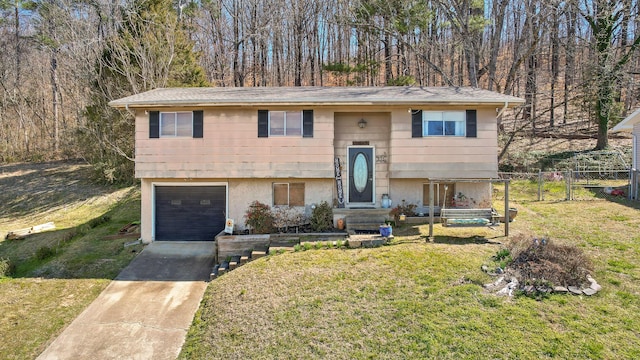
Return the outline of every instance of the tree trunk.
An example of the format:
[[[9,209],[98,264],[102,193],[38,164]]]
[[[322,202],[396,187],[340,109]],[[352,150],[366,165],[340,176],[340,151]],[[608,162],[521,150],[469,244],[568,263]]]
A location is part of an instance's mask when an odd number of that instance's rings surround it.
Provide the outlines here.
[[[15,15],[14,13],[15,19],[14,25],[15,37],[15,88],[18,88],[20,85],[20,78],[21,66],[20,61],[21,57],[20,40],[20,19],[19,2],[16,0],[14,9],[15,11]]]
[[[57,48],[51,50],[51,58],[50,62],[51,66],[51,76],[52,98],[52,108],[54,124],[54,152],[57,154],[59,151],[60,136],[59,113],[59,95],[58,76],[58,72],[57,55],[59,50]]]
[[[549,126],[554,128],[555,122],[555,106],[556,92],[555,92],[557,81],[559,74],[559,38],[558,29],[559,27],[558,10],[553,8],[553,22],[551,28],[551,68],[550,101]]]
[[[499,55],[500,47],[500,41],[504,24],[506,7],[503,2],[503,0],[493,0],[493,8],[492,15],[495,20],[494,25],[491,30],[490,53],[490,57],[488,67],[488,90],[493,90],[494,86],[498,87],[497,91],[500,91],[499,86],[496,80],[497,63],[497,59]]]
[[[565,125],[569,116],[569,95],[573,89],[573,84],[575,64],[575,53],[576,31],[576,22],[577,16],[575,8],[571,2],[569,2],[565,11],[567,35],[565,54],[564,85],[563,122]]]

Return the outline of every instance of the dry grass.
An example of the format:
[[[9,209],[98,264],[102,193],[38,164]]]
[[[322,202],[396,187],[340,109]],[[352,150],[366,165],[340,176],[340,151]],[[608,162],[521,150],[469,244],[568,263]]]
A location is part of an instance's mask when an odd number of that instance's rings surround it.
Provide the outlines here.
[[[55,338],[53,335],[58,333],[92,302],[110,281],[106,280],[84,279],[71,280],[67,279],[43,279],[26,278],[22,279],[0,279],[0,311],[3,315],[0,319],[0,332],[2,339],[0,343],[0,359],[32,359],[38,356],[45,348],[47,344]]]

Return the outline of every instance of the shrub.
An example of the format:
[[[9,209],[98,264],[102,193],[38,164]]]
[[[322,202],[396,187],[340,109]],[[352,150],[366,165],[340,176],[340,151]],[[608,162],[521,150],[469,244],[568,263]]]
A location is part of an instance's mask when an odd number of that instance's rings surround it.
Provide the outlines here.
[[[245,224],[253,230],[253,233],[260,234],[268,234],[273,232],[275,228],[275,219],[273,214],[269,205],[264,204],[254,200],[250,205],[245,214]]]
[[[111,220],[110,216],[106,215],[105,215],[97,218],[95,218],[89,221],[89,225],[91,228],[95,228],[101,225],[110,221]]]
[[[321,232],[329,230],[333,228],[333,212],[331,206],[326,201],[322,201],[315,209],[313,209],[310,220],[311,227],[313,231]]]
[[[0,258],[0,278],[3,277],[8,277],[14,274],[15,270],[15,265],[11,260],[3,258]]]
[[[416,215],[415,210],[417,209],[417,205],[410,203],[406,203],[403,199],[402,204],[398,205],[395,207],[390,211],[390,215],[394,218],[396,224],[399,220],[400,215],[403,214],[407,216],[414,216]]]
[[[39,260],[44,260],[54,255],[55,251],[51,248],[47,246],[41,246],[36,252],[36,258]]]
[[[299,227],[304,225],[306,219],[304,213],[297,208],[285,206],[282,206],[273,208],[274,225],[279,231],[286,232],[290,228],[295,227]]]
[[[566,245],[553,243],[547,238],[536,239],[521,237],[513,240],[509,248],[512,260],[509,267],[519,273],[521,277],[521,283],[525,283],[532,281],[545,281],[554,285],[571,286],[579,286],[586,283],[587,275],[594,271],[591,263],[582,250],[574,245]]]

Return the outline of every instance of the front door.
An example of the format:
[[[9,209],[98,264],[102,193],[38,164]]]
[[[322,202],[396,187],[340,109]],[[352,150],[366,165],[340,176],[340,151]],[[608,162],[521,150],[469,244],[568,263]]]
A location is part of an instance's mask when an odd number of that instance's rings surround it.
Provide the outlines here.
[[[348,149],[349,169],[349,203],[373,203],[373,187],[374,189],[373,178],[374,170],[373,151],[373,147],[351,147]]]

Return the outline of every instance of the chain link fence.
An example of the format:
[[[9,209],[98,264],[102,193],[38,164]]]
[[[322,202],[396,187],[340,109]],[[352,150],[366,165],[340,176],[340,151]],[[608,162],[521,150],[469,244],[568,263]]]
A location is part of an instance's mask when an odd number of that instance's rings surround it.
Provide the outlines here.
[[[540,171],[536,173],[513,173],[505,172],[499,173],[500,179],[510,179],[509,192],[510,199],[516,201],[551,201],[574,200],[579,201],[589,200],[623,198],[638,199],[638,185],[640,181],[640,173],[636,170],[623,170],[608,169],[604,170],[582,170],[560,171]],[[495,194],[505,193],[500,189],[494,189]]]

